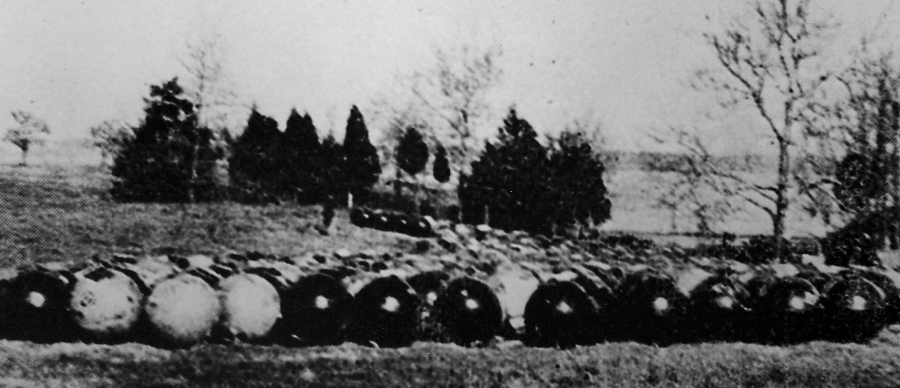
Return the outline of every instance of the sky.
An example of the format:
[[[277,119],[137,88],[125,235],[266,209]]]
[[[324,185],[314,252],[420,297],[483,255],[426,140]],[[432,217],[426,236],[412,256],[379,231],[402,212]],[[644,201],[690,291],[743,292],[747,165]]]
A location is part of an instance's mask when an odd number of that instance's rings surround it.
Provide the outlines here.
[[[137,123],[148,88],[183,72],[177,58],[184,55],[187,40],[217,32],[226,55],[224,64],[237,94],[283,124],[291,108],[309,112],[321,130],[342,130],[350,107],[355,104],[368,113],[374,100],[398,87],[395,79],[433,65],[435,48],[452,49],[465,44],[480,47],[498,43],[503,49],[500,65],[504,73],[491,98],[498,118],[494,125],[481,129],[481,135],[494,133],[506,108],[512,106],[539,131],[558,131],[569,121],[589,113],[601,123],[610,148],[635,149],[646,146],[646,131],[673,123],[690,122],[701,105],[683,83],[693,70],[710,64],[712,57],[697,33],[736,3],[713,0],[608,0],[378,1],[348,0],[316,1],[159,0],[151,1],[85,0],[3,0],[0,13],[0,131],[16,124],[7,112],[24,109],[45,120],[57,138],[87,137],[90,126],[111,118]],[[820,6],[843,21],[846,38],[874,24],[891,0],[822,0]],[[728,150],[732,142],[747,148],[760,146],[751,131],[732,129],[720,143]],[[369,128],[376,135],[383,128]]]

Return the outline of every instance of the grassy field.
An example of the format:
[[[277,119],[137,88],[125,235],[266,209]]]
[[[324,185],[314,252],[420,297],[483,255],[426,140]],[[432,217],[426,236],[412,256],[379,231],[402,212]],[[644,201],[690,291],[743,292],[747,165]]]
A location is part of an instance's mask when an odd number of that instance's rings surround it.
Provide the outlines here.
[[[869,345],[847,345],[818,342],[789,347],[731,344],[677,345],[663,349],[630,343],[601,345],[565,350],[525,348],[514,341],[480,349],[467,349],[449,345],[421,343],[405,349],[375,349],[350,345],[316,348],[202,345],[189,350],[162,350],[138,344],[110,346],[79,344],[40,345],[26,342],[0,341],[0,387],[63,386],[434,386],[538,387],[549,386],[701,387],[825,387],[829,386],[890,387],[900,385],[900,326],[887,329]],[[106,195],[111,179],[88,153],[63,156],[48,151],[32,154],[33,167],[13,167],[18,159],[5,154],[0,169],[0,267],[16,267],[30,263],[56,261],[82,261],[94,254],[172,249],[183,253],[256,250],[283,255],[297,255],[309,252],[330,252],[337,249],[410,252],[417,239],[400,235],[360,229],[348,224],[346,212],[339,212],[332,234],[324,237],[313,229],[319,221],[319,207],[277,206],[246,206],[234,204],[183,206],[112,203]],[[664,218],[640,204],[647,199],[621,189],[638,175],[623,175],[611,187],[617,190],[613,225],[650,225],[649,234],[668,225]]]
[[[22,342],[0,342],[0,386],[29,386],[242,387],[298,387],[303,386],[370,387],[422,386],[439,387],[546,387],[550,386],[673,387],[896,387],[900,382],[900,348],[895,344],[877,343],[871,346],[847,345],[818,342],[790,347],[773,347],[744,344],[714,344],[682,345],[660,348],[630,343],[609,344],[565,350],[526,348],[517,343],[507,344],[502,348],[468,349],[450,345],[423,343],[400,349],[376,349],[350,345],[304,348],[205,345],[186,350],[168,351],[135,344],[108,346],[77,344],[38,345]]]

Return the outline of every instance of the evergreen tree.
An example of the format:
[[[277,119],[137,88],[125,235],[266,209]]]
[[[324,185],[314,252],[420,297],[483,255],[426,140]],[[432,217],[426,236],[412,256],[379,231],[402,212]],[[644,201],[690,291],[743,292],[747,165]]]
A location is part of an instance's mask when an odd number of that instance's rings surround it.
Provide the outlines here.
[[[343,145],[343,149],[345,164],[344,172],[349,192],[360,202],[364,202],[370,187],[377,182],[381,173],[381,168],[376,148],[370,143],[368,131],[361,113],[357,107],[353,106],[347,121],[346,132]]]
[[[418,174],[424,170],[429,157],[428,151],[428,147],[419,131],[412,127],[409,127],[399,141],[396,152],[397,166],[411,176]]]
[[[114,198],[123,201],[164,202],[190,202],[217,199],[218,187],[214,174],[217,164],[224,156],[224,149],[217,145],[214,133],[207,128],[198,127],[193,103],[183,97],[183,91],[177,82],[177,77],[160,85],[153,85],[150,89],[150,97],[145,99],[145,118],[134,131],[134,137],[126,141],[114,161],[112,175],[117,178],[111,191]]]
[[[582,132],[563,132],[560,137],[554,142],[556,146],[551,152],[550,161],[550,174],[554,211],[552,212],[553,224],[563,228],[578,224],[600,223],[610,218],[611,203],[607,197],[607,191],[603,180],[604,166],[600,155],[595,152]]]
[[[459,198],[462,209],[463,223],[481,223],[488,219],[490,225],[505,230],[523,230],[531,232],[548,234],[551,230],[549,215],[547,207],[551,205],[549,195],[551,193],[549,180],[550,170],[545,148],[537,140],[537,134],[528,122],[519,118],[513,109],[504,120],[504,126],[499,129],[498,145],[487,143],[480,159],[472,163],[472,174],[460,177]]]
[[[320,174],[321,164],[319,160],[322,145],[319,140],[316,128],[311,118],[308,114],[302,116],[293,108],[286,123],[286,128],[282,139],[277,145],[277,156],[279,167],[279,177],[281,190],[286,194],[293,196],[301,203],[311,203],[322,199],[316,183],[316,177]]]
[[[229,163],[229,173],[232,183],[237,189],[242,199],[252,201],[261,201],[277,193],[278,164],[275,157],[275,148],[281,140],[282,134],[278,129],[277,121],[260,113],[254,108],[251,112],[245,130],[235,141]]]
[[[330,133],[322,142],[319,160],[321,168],[319,169],[315,180],[317,189],[322,197],[320,201],[331,202],[338,205],[346,202],[346,195],[348,191],[347,177],[344,168],[345,164],[344,149],[335,139]]]
[[[554,148],[549,151],[537,141],[537,134],[528,122],[518,117],[512,109],[499,132],[497,144],[487,143],[479,160],[473,162],[471,175],[460,176],[459,195],[464,223],[482,223],[486,218],[491,226],[506,230],[521,230],[541,234],[552,234],[554,227],[565,228],[577,224],[598,223],[609,219],[610,205],[602,178],[604,169],[600,156],[595,153],[582,134],[576,133],[564,133],[560,139],[553,141]]]
[[[446,149],[444,148],[442,144],[438,143],[436,151],[435,158],[433,165],[433,175],[436,180],[441,183],[445,183],[449,181],[451,176],[451,171],[449,166],[449,162]]]

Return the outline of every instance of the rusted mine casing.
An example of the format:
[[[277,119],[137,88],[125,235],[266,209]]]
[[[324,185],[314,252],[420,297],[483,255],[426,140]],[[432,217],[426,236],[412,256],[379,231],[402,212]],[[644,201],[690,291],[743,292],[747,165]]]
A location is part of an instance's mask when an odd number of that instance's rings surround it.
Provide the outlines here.
[[[257,342],[267,340],[277,322],[281,317],[281,301],[278,290],[271,282],[256,274],[243,272],[238,272],[226,278],[218,283],[218,287],[222,309],[221,319],[218,324],[219,332],[225,338],[231,340],[235,339],[248,342]]]
[[[448,284],[446,288],[438,297],[434,303],[434,309],[438,322],[444,330],[449,340],[460,345],[468,345],[478,342],[485,344],[499,334],[503,323],[503,310],[497,297],[485,283],[470,277],[456,278]]]
[[[612,339],[620,341],[632,341],[650,344],[667,345],[680,340],[688,305],[688,298],[679,289],[673,276],[669,273],[649,268],[633,268],[623,279],[615,291],[616,301],[611,313],[614,318],[612,333]]]
[[[680,340],[684,342],[733,341],[741,340],[748,329],[747,322],[751,313],[749,306],[750,295],[740,282],[735,278],[739,275],[726,269],[720,269],[712,273],[697,269],[692,269],[682,273],[679,277],[679,285],[690,284],[681,290],[689,296],[686,318],[683,322]]]
[[[150,293],[145,303],[145,314],[151,331],[149,341],[154,344],[166,347],[188,347],[209,338],[222,313],[222,305],[215,286],[222,277],[215,272],[202,268],[193,268],[156,283]]]
[[[525,317],[526,307],[530,299],[541,283],[540,278],[536,272],[512,263],[502,264],[485,282],[498,298],[503,312],[503,325],[500,335],[507,339],[521,339],[525,334],[526,330]]]
[[[78,332],[78,337],[83,340],[92,342],[111,343],[131,340],[142,312],[145,295],[137,281],[115,267],[104,266],[77,273],[69,302],[69,312]]]
[[[412,288],[406,282],[396,275],[391,275],[374,279],[359,290],[354,296],[350,320],[347,332],[348,338],[352,342],[383,347],[398,347],[407,346],[415,342],[419,320],[418,310],[421,300]]]
[[[528,300],[524,313],[525,321],[525,334],[522,341],[531,346],[556,347],[567,348],[593,342],[597,333],[596,326],[599,316],[599,309],[597,304],[579,283],[574,280],[577,276],[573,273],[569,272],[561,276],[552,277],[538,287]]]
[[[344,331],[348,321],[353,303],[353,297],[341,282],[330,275],[323,273],[319,273],[304,277],[282,294],[281,303],[282,318],[278,325],[279,334],[293,343],[312,345],[334,345],[344,342]]]
[[[822,288],[823,326],[823,335],[826,340],[841,342],[865,342],[875,337],[889,323],[889,315],[888,294],[880,287],[863,275],[863,270],[847,270],[836,275]]]
[[[35,269],[25,270],[8,283],[6,293],[7,299],[2,302],[4,317],[0,331],[4,337],[9,339],[26,340],[43,343],[74,340],[75,327],[68,310],[71,292],[75,282],[74,275],[70,272],[61,268],[40,267]]]

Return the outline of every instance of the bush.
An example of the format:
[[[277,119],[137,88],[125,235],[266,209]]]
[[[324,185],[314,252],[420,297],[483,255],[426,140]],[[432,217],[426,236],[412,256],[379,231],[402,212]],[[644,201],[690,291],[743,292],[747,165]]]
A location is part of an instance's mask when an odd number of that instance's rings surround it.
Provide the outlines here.
[[[554,142],[554,147],[550,152],[538,142],[536,133],[527,121],[519,118],[512,109],[499,130],[498,145],[487,143],[479,160],[472,163],[472,174],[460,176],[459,195],[463,223],[483,223],[486,219],[491,226],[505,230],[522,230],[539,234],[552,234],[555,228],[563,228],[578,224],[600,223],[610,218],[610,204],[602,177],[604,169],[600,158],[580,134],[574,133],[564,135]]]
[[[225,151],[216,140],[213,131],[207,128],[199,127],[193,103],[182,97],[183,89],[177,84],[177,77],[160,85],[151,86],[150,97],[146,99],[145,118],[134,131],[134,136],[126,141],[113,162],[112,175],[116,178],[111,193],[114,198],[121,201],[154,202],[189,202],[223,199],[224,184],[217,176],[218,162],[224,159]]]

